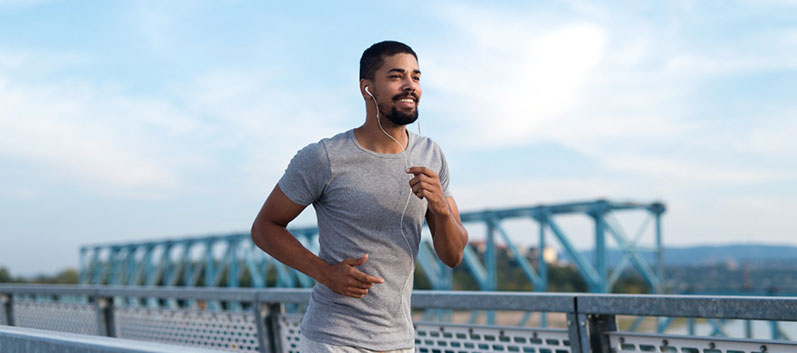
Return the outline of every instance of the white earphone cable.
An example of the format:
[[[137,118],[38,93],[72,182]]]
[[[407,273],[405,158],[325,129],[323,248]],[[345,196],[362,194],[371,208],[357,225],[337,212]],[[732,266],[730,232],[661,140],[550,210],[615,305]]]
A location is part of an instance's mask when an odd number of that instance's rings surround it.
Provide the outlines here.
[[[373,94],[371,94],[366,86],[365,91],[372,99],[376,108],[376,116],[379,128],[386,136],[392,140],[401,148],[405,161],[405,169],[409,169],[413,164],[411,152],[409,158],[406,151],[409,147],[410,141],[408,136],[407,147],[403,146],[398,140],[386,132],[382,126],[379,106]],[[412,271],[414,271],[415,263],[414,251],[403,229],[403,222],[410,200],[412,196],[412,192],[410,192],[401,214],[399,226],[402,237],[405,241],[410,255],[412,266]],[[401,310],[404,314],[406,318],[412,326],[412,322],[407,313],[403,310],[404,304],[404,295],[401,295],[401,303],[400,301]],[[413,277],[411,272],[401,289],[400,293],[403,293],[410,281]],[[418,132],[420,137],[420,125],[418,121]]]

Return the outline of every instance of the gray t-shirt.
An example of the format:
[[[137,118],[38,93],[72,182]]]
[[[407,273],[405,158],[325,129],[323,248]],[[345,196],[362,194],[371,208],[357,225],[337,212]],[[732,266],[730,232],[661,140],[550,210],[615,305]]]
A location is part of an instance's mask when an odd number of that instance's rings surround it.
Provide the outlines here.
[[[429,139],[409,132],[409,146],[405,154],[380,154],[361,147],[356,140],[353,129],[304,147],[294,156],[278,185],[288,198],[300,205],[313,204],[317,215],[320,248],[319,257],[332,265],[348,258],[361,258],[365,253],[369,255],[367,262],[357,268],[367,274],[383,278],[386,282],[373,285],[366,296],[359,299],[336,294],[323,284],[316,284],[301,326],[302,334],[315,341],[336,345],[354,346],[378,351],[408,348],[414,346],[414,332],[410,315],[410,299],[414,269],[427,203],[411,194],[408,182],[413,176],[404,172],[408,166],[426,166],[439,175],[445,195],[450,196],[448,189],[449,176],[445,158],[439,146]]]

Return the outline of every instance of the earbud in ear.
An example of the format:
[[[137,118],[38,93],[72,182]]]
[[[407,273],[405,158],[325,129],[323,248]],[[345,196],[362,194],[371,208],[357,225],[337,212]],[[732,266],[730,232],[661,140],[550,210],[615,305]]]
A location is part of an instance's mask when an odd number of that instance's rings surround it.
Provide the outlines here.
[[[367,94],[374,100],[375,100],[375,99],[374,95],[370,92],[368,86],[365,86],[364,89]]]

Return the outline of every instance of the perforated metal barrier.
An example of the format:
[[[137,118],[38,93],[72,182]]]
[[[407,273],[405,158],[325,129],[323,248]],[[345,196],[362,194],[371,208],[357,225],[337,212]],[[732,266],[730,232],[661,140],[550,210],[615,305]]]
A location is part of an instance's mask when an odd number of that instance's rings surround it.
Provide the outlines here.
[[[416,335],[415,344],[416,352],[423,353],[476,353],[481,352],[570,353],[570,344],[567,330],[523,327],[506,327],[428,322],[415,322]],[[299,353],[299,345],[301,338],[300,325],[302,316],[298,314],[287,314],[280,317],[280,332],[281,346],[286,353]]]
[[[290,353],[299,353],[299,343],[301,339],[300,325],[302,318],[302,314],[285,314],[280,316],[279,323],[280,323],[279,328],[281,345],[283,352]]]
[[[103,323],[99,321],[97,308],[93,305],[89,304],[73,303],[63,303],[51,301],[45,301],[30,299],[16,299],[13,304],[15,326],[64,332],[93,335],[105,335]]]
[[[571,353],[570,344],[567,330],[561,330],[537,328],[484,326],[478,325],[464,325],[418,322],[416,326],[416,337],[415,341],[416,351],[420,353],[473,353],[480,352]]]
[[[704,353],[790,353],[797,352],[797,346],[793,344],[786,344],[782,342],[766,341],[760,341],[737,339],[707,338],[671,335],[648,335],[626,332],[608,333],[613,352],[639,352]]]
[[[117,308],[115,312],[116,330],[116,337],[130,339],[190,346],[237,352],[260,352],[260,347],[256,325],[256,320],[253,314],[249,313],[199,311],[199,310],[132,308]]]

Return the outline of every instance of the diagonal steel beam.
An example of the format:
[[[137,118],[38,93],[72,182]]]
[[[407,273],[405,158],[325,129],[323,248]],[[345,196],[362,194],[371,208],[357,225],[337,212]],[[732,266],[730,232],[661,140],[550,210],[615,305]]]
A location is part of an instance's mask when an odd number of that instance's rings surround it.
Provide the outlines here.
[[[535,288],[542,287],[543,280],[529,263],[525,256],[521,254],[513,243],[504,229],[500,224],[497,219],[493,217],[487,222],[491,222],[493,227],[497,230],[510,250],[519,266]]]
[[[606,227],[613,236],[622,250],[624,251],[638,270],[649,284],[651,288],[658,288],[658,279],[656,275],[648,265],[644,259],[642,259],[633,243],[630,242],[626,236],[621,226],[612,218],[607,219],[613,221],[608,223],[606,218],[604,218],[600,221],[603,221]]]
[[[580,271],[582,276],[586,281],[592,292],[597,292],[603,288],[603,281],[596,271],[578,250],[576,250],[551,216],[550,212],[541,212],[541,216],[545,221],[545,222],[562,245],[569,256],[573,259]]]

